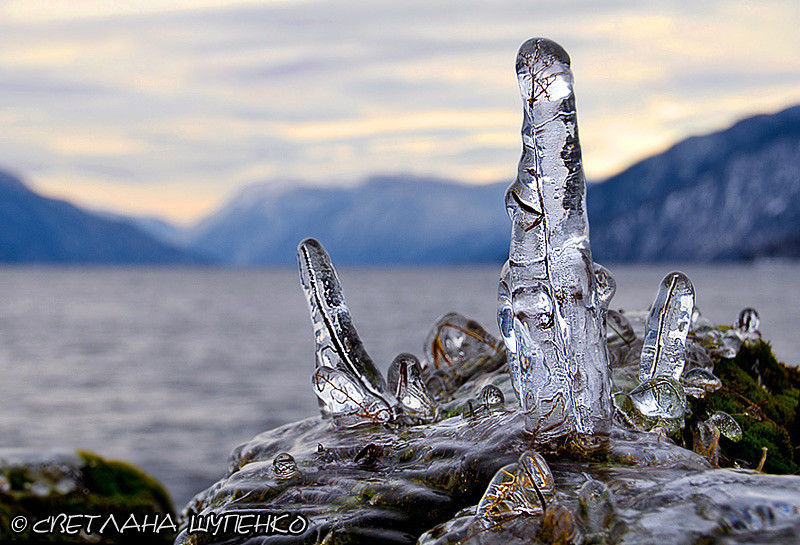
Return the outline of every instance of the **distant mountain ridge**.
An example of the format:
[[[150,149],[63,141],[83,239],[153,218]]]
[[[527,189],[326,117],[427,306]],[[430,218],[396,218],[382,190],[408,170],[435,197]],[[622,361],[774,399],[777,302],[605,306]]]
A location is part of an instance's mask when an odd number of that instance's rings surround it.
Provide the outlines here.
[[[498,201],[502,196],[505,183],[486,186],[465,186],[437,179],[402,176],[371,177],[364,185],[350,188],[299,188],[281,192],[260,191],[249,187],[219,211],[203,221],[189,233],[188,238],[191,247],[229,263],[242,265],[292,264],[295,260],[295,249],[300,239],[310,236],[318,238],[341,264],[392,264],[396,263],[427,264],[496,262],[506,250],[508,234],[507,216]]]
[[[216,212],[189,228],[179,228],[155,217],[139,218],[87,212],[65,202],[35,195],[18,178],[0,171],[0,262],[117,263],[200,263],[209,261],[236,266],[293,265],[297,242],[310,235],[319,238],[339,264],[449,264],[500,263],[508,254],[510,224],[502,202],[508,181],[487,185],[464,185],[451,180],[398,174],[375,176],[354,187],[318,188],[294,181],[247,186]],[[660,261],[676,262],[738,260],[766,257],[800,258],[800,105],[776,113],[747,118],[724,130],[683,140],[665,151],[637,163],[603,182],[589,185],[587,202],[594,259],[604,263]]]
[[[640,162],[601,183],[589,184],[587,201],[594,258],[606,262],[661,261],[687,262],[749,259],[764,256],[796,256],[800,229],[800,105],[772,114],[747,118],[722,131],[686,139],[667,150]],[[364,185],[351,188],[301,188],[278,192],[251,186],[186,234],[188,246],[217,257],[223,262],[244,265],[292,264],[296,242],[309,235],[319,238],[340,264],[445,264],[501,262],[507,254],[510,223],[503,208],[503,195],[508,182],[482,186],[467,186],[446,180],[398,175],[369,178]]]
[[[43,197],[28,189],[22,181],[8,173],[0,172],[0,263],[123,264],[170,264],[193,265],[209,262],[208,258],[203,257],[191,250],[183,249],[157,240],[126,221],[112,220],[83,210],[65,201]]]

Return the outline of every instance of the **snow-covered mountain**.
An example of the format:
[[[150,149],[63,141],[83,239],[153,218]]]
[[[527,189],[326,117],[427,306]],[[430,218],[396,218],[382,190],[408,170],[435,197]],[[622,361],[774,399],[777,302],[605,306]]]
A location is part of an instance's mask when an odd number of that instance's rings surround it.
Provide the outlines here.
[[[775,114],[750,117],[723,131],[687,139],[601,183],[589,184],[588,206],[594,257],[599,261],[701,261],[747,259],[762,256],[797,256],[800,233],[800,105]],[[267,186],[251,186],[186,235],[191,247],[230,263],[245,265],[293,263],[296,244],[307,235],[319,238],[339,263],[395,264],[501,262],[507,254],[510,224],[503,207],[503,195],[508,182],[484,186],[465,186],[452,181],[399,176],[374,177],[353,188],[305,188],[274,190]]]
[[[591,190],[588,204],[592,232],[591,241],[598,259],[609,261],[705,261],[742,259],[763,256],[797,256],[797,240],[800,235],[800,105],[771,115],[760,115],[743,120],[723,131],[684,140],[666,151],[638,163]]]

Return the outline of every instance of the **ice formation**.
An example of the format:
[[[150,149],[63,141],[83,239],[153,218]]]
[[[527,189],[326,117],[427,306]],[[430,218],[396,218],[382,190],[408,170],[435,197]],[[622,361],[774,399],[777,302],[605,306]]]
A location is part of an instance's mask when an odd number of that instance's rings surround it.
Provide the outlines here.
[[[407,353],[400,353],[390,365],[387,377],[388,386],[390,391],[402,405],[405,413],[419,420],[429,422],[435,420],[439,414],[439,408],[429,395],[421,376],[420,363],[414,355]]]
[[[659,427],[668,432],[675,431],[683,426],[687,403],[686,396],[702,397],[706,392],[719,388],[719,381],[709,370],[702,367],[693,368],[684,375],[687,358],[687,338],[693,319],[698,319],[694,306],[695,295],[692,283],[683,273],[673,272],[664,277],[645,324],[645,332],[638,367],[638,385],[617,402],[617,408],[624,413],[629,422],[642,429]]]
[[[506,205],[512,224],[509,258],[502,270],[498,293],[498,322],[508,353],[513,385],[522,408],[529,416],[529,427],[540,437],[549,438],[576,432],[581,435],[605,435],[609,430],[611,410],[610,393],[610,374],[605,345],[605,314],[614,291],[614,283],[609,273],[592,262],[585,199],[585,188],[569,57],[555,42],[540,38],[526,41],[519,50],[516,66],[524,107],[522,130],[523,150],[516,181],[506,191]]]
[[[500,341],[486,331],[480,324],[458,313],[448,313],[441,317],[435,324],[425,341],[423,349],[425,357],[422,368],[422,377],[430,394],[438,399],[445,399],[474,375],[491,371],[501,366],[505,361],[505,354]]]
[[[639,379],[642,383],[658,377],[668,377],[676,380],[680,379],[685,363],[685,354],[686,340],[690,327],[695,298],[693,284],[683,273],[674,272],[667,275],[662,281],[657,297],[653,304],[647,321],[643,346],[640,360]]]
[[[750,333],[754,333],[758,332],[760,324],[760,318],[758,313],[754,308],[748,307],[741,311],[737,320],[736,328],[741,331]]]
[[[275,458],[273,462],[273,470],[277,479],[282,480],[289,479],[300,474],[294,458],[289,453],[280,453]]]
[[[496,386],[491,384],[484,387],[481,392],[480,395],[481,402],[483,406],[490,410],[503,409],[505,401],[503,391]]]
[[[479,503],[476,510],[476,516],[480,519],[488,520],[505,518],[513,515],[542,513],[554,496],[555,492],[554,478],[550,469],[542,456],[534,451],[526,451],[520,457],[518,462],[504,466],[495,475]]]
[[[315,334],[316,369],[312,381],[323,414],[335,418],[340,423],[346,425],[364,421],[389,422],[397,416],[399,402],[387,391],[385,382],[366,351],[354,327],[337,274],[326,251],[318,241],[308,238],[298,245],[298,259],[301,283],[307,299]]]

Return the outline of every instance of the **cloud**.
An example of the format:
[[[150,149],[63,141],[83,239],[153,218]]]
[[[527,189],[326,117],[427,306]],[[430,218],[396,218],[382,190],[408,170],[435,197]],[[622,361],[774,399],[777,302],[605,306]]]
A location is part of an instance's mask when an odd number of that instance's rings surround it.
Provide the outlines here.
[[[317,184],[352,183],[368,175],[396,170],[449,177],[476,184],[513,177],[519,152],[520,104],[513,71],[515,48],[531,35],[546,35],[562,43],[572,55],[586,174],[598,180],[688,135],[719,128],[743,116],[800,102],[800,38],[793,27],[800,18],[800,5],[791,0],[641,3],[606,0],[594,1],[482,2],[475,0],[380,2],[339,1],[225,2],[206,0],[130,2],[82,0],[65,4],[27,0],[0,4],[0,157],[40,188],[98,206],[110,203],[139,212],[150,210],[183,219],[196,217],[245,183],[294,179]]]

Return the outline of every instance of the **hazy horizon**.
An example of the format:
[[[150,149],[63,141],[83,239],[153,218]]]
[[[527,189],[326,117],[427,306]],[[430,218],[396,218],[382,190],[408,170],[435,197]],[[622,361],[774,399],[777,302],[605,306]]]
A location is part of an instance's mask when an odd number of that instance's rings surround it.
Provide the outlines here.
[[[1,166],[19,175],[37,191],[96,210],[161,217],[182,223],[195,222],[249,183],[300,179],[319,186],[357,182],[373,174],[406,173],[455,179],[465,183],[499,182],[513,178],[519,153],[520,102],[513,67],[517,46],[531,36],[545,35],[561,43],[572,57],[585,169],[589,180],[598,181],[688,136],[721,129],[748,115],[773,112],[800,102],[800,38],[793,27],[800,16],[800,5],[792,1],[683,3],[630,6],[623,2],[538,2],[534,4],[458,2],[363,5],[353,1],[330,3],[301,0],[273,2],[106,2],[82,0],[63,5],[30,0],[5,2],[0,8],[0,122],[5,129],[0,144]]]

